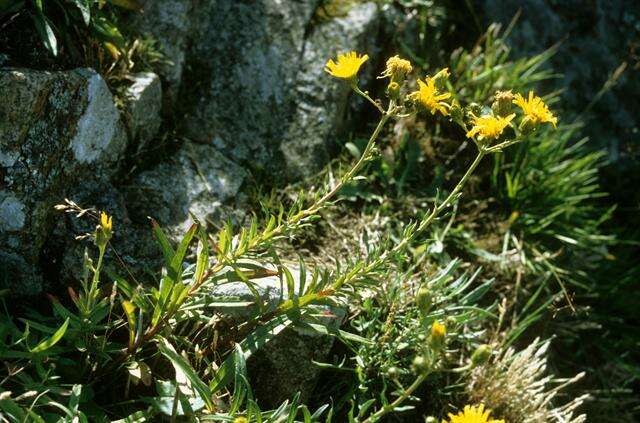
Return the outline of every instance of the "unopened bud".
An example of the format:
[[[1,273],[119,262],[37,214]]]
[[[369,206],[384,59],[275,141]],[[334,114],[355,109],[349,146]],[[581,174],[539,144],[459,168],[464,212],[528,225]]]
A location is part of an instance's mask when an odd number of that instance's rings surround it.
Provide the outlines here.
[[[438,350],[442,348],[444,344],[446,333],[446,327],[441,323],[435,320],[431,327],[430,344],[434,350]]]
[[[100,224],[96,228],[95,242],[98,247],[104,247],[112,237],[113,235],[112,217],[107,215],[105,212],[102,212],[100,216]]]
[[[387,371],[387,377],[391,378],[392,379],[396,379],[400,375],[400,371],[397,367],[393,366],[391,367],[389,367]]]
[[[397,82],[393,81],[392,80],[387,87],[387,94],[389,98],[394,99],[398,99],[400,95],[400,86]]]
[[[420,311],[425,316],[429,311],[432,305],[433,299],[430,291],[425,285],[418,290],[416,298],[416,302]]]
[[[448,68],[444,68],[438,72],[433,76],[433,78],[436,88],[440,89],[444,88],[448,79],[450,75]]]
[[[390,77],[391,81],[400,83],[403,82],[407,74],[409,74],[412,70],[412,66],[410,62],[406,59],[402,59],[397,55],[392,57],[387,60],[386,65],[385,71],[381,74],[380,78]]]
[[[510,91],[497,91],[495,95],[495,99],[491,107],[495,115],[501,116],[503,117],[509,115],[511,112],[514,97],[513,93],[509,90]]]
[[[461,106],[458,102],[454,100],[452,103],[449,111],[452,121],[461,124],[463,123],[464,115],[464,111]]]
[[[427,359],[423,356],[419,355],[414,358],[413,363],[413,368],[416,372],[421,373],[427,372],[429,369],[429,364]]]
[[[438,423],[438,421],[435,417],[431,416],[430,416],[425,419],[425,423]]]
[[[491,358],[492,354],[492,349],[489,345],[483,344],[478,347],[474,352],[471,357],[471,362],[474,367],[485,363]]]

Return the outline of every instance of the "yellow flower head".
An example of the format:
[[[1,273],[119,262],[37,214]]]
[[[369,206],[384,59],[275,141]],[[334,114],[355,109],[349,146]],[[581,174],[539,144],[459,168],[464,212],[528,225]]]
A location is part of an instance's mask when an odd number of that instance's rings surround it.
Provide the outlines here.
[[[112,237],[113,236],[112,227],[112,217],[108,216],[105,212],[101,212],[100,217],[100,222],[96,229],[95,236],[95,242],[100,248],[104,248]]]
[[[482,403],[478,406],[465,405],[464,410],[456,415],[449,413],[449,420],[443,420],[442,423],[505,423],[504,420],[498,420],[490,418],[491,410],[484,410],[484,406]]]
[[[431,335],[432,339],[436,340],[443,340],[446,335],[446,326],[438,321],[434,321],[431,328]]]
[[[242,417],[237,417],[234,419],[234,423],[249,423],[249,421],[246,417],[240,416]]]
[[[505,117],[498,117],[491,115],[484,115],[479,117],[472,115],[473,126],[471,130],[468,131],[466,135],[468,138],[472,138],[477,135],[479,140],[483,140],[485,138],[494,139],[499,137],[502,133],[505,127],[509,125],[510,121],[515,117],[515,114],[511,114]]]
[[[380,78],[389,77],[396,81],[402,81],[406,75],[412,71],[412,66],[409,60],[402,59],[397,55],[388,59],[386,63],[386,67],[385,71],[381,74]]]
[[[513,103],[520,107],[523,111],[526,120],[533,124],[543,123],[547,122],[552,124],[555,128],[557,124],[557,119],[548,108],[548,107],[540,97],[534,95],[533,91],[529,91],[528,99],[525,99],[522,95],[518,94],[514,98]]]
[[[409,95],[409,98],[417,102],[423,106],[433,114],[437,111],[446,117],[449,113],[450,105],[442,100],[445,100],[451,97],[451,93],[439,93],[435,83],[445,69],[437,74],[433,78],[429,77],[425,77],[425,82],[418,80],[419,90],[414,92]],[[443,76],[447,76],[446,72]]]
[[[338,55],[336,63],[331,59],[328,61],[324,70],[331,75],[338,78],[350,80],[356,77],[362,64],[368,60],[368,55],[359,56],[356,52],[353,51],[348,53]]]
[[[107,233],[111,233],[112,229],[112,217],[107,215],[105,212],[101,212],[100,219],[100,227],[101,225],[103,231]]]

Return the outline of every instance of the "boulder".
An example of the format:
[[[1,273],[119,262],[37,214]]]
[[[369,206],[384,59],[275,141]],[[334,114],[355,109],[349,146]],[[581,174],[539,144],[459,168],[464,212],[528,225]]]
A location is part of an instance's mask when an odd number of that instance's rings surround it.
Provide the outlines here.
[[[123,189],[129,214],[134,224],[148,224],[148,217],[152,217],[176,239],[183,235],[193,222],[191,214],[204,223],[211,222],[217,224],[224,221],[243,201],[241,190],[248,174],[239,166],[225,157],[212,146],[186,142],[174,156],[151,169],[138,174]]]
[[[318,1],[283,2],[274,0],[260,0],[252,2],[223,2],[210,1],[199,7],[193,26],[193,35],[184,78],[189,84],[184,84],[181,97],[188,101],[183,105],[185,133],[195,141],[217,146],[229,158],[249,168],[261,177],[276,181],[291,180],[317,172],[327,161],[337,131],[341,126],[350,88],[322,72],[326,61],[338,53],[353,50],[366,51],[377,33],[377,7],[373,2],[357,3],[337,16],[318,18],[317,12]]]
[[[159,71],[164,83],[165,111],[169,112],[179,93],[185,63],[188,39],[194,14],[192,10],[194,6],[194,0],[141,0],[142,12],[133,16],[129,25],[141,33],[150,36],[157,42],[160,52],[165,56],[165,60],[161,63]]]
[[[564,123],[570,123],[575,115],[587,122],[583,130],[591,139],[594,147],[608,150],[610,161],[618,161],[616,168],[621,168],[633,177],[633,167],[626,168],[640,160],[637,138],[637,129],[640,123],[637,111],[640,107],[640,79],[632,64],[638,62],[633,52],[640,34],[640,2],[593,0],[587,8],[579,1],[550,2],[539,0],[482,0],[480,4],[486,18],[486,23],[499,22],[506,26],[520,10],[521,14],[508,39],[515,56],[527,57],[559,43],[558,51],[550,60],[550,65],[561,77],[548,82],[548,90],[561,89],[568,93],[562,97],[565,110]],[[605,91],[600,99],[587,110],[588,105],[594,100],[607,81],[625,61],[628,66],[617,78],[611,89]],[[619,178],[627,179],[626,175]]]
[[[53,206],[59,203],[75,189],[79,183],[108,178],[115,173],[127,145],[126,131],[107,85],[100,75],[88,68],[62,72],[50,72],[20,69],[5,69],[0,71],[0,91],[4,95],[0,106],[0,243],[2,250],[0,266],[6,272],[0,283],[17,295],[38,293],[42,287],[40,260],[41,249],[53,226],[55,218]]]
[[[334,337],[319,334],[311,330],[289,327],[281,332],[268,343],[250,357],[247,363],[248,373],[255,396],[262,407],[276,408],[286,400],[291,400],[298,392],[303,403],[307,401],[315,386],[321,369],[312,363],[325,361],[334,343]],[[238,302],[239,306],[212,307],[212,312],[216,312],[232,322],[240,323],[248,320],[258,312],[255,295],[244,282],[223,282],[207,292],[207,303]],[[274,310],[288,295],[286,281],[281,281],[276,275],[251,280],[254,289],[258,294],[265,310]],[[323,323],[332,329],[338,329],[342,323],[346,314],[345,308],[327,305],[322,307]],[[300,270],[294,266],[287,266],[293,276],[296,295],[300,286]],[[307,270],[307,279],[311,276]]]

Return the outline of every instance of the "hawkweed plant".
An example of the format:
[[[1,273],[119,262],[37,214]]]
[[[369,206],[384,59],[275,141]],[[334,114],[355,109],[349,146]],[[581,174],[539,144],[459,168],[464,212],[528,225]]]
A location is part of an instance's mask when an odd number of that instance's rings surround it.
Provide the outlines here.
[[[182,415],[205,421],[293,421],[300,412],[305,421],[315,421],[329,407],[325,405],[312,414],[296,397],[272,411],[262,411],[254,400],[246,375],[246,359],[288,327],[300,325],[323,334],[329,333],[318,318],[322,305],[344,299],[348,293],[378,282],[393,264],[405,260],[408,249],[425,229],[459,200],[464,186],[485,156],[501,153],[505,148],[520,143],[541,125],[549,123],[555,127],[558,121],[540,97],[530,92],[526,98],[504,92],[492,107],[475,104],[462,105],[448,82],[448,68],[412,82],[413,65],[399,56],[390,57],[380,78],[388,81],[383,99],[375,99],[359,87],[358,76],[369,57],[351,51],[327,62],[325,72],[345,83],[379,112],[379,119],[361,155],[336,182],[329,182],[317,194],[300,194],[289,209],[268,210],[264,218],[253,217],[245,227],[235,228],[229,222],[216,234],[208,233],[197,220],[175,246],[155,220],[151,226],[165,259],[158,285],[137,285],[109,270],[108,275],[114,282],[112,290],[105,289],[102,282],[104,253],[110,248],[118,224],[105,212],[87,211],[70,201],[58,207],[59,211],[91,216],[98,221],[92,237],[99,253],[95,264],[87,253],[81,293],[68,289],[75,311],[53,297],[54,317],[48,318],[37,313],[18,324],[8,312],[2,319],[4,338],[0,358],[12,361],[0,393],[0,404],[13,421],[50,421],[49,416],[59,414],[75,421],[104,421],[109,416],[125,417],[125,421],[143,421],[165,414],[173,420]],[[335,204],[343,187],[360,177],[367,164],[379,154],[379,138],[387,123],[424,113],[447,120],[461,128],[461,140],[471,139],[478,152],[457,184],[442,200],[440,194],[426,212],[404,228],[399,239],[382,241],[363,259],[349,260],[333,269],[308,271],[300,260],[300,281],[296,287],[291,271],[279,258],[275,244],[289,239],[321,218],[321,212]],[[372,401],[350,420],[372,423],[399,409],[432,374],[445,370],[459,373],[468,372],[492,353],[478,347],[469,364],[444,370],[446,346],[461,307],[431,309],[428,291],[418,295],[421,314],[415,321],[428,330],[412,361],[413,380],[405,387],[400,384],[392,401],[373,407]],[[251,317],[237,325],[232,334],[219,333],[210,311],[212,288],[231,281],[244,283],[254,296]],[[283,298],[275,305],[264,304],[254,281],[266,276],[278,276],[283,286]],[[480,404],[450,417],[450,422],[493,421]],[[340,330],[336,336],[347,341],[367,344],[366,338]],[[473,278],[462,279],[448,298],[453,298],[469,286]],[[196,250],[194,263],[186,263],[191,250]],[[158,395],[147,396],[153,382]],[[174,379],[167,378],[167,369],[173,368]],[[429,285],[444,283],[444,276]]]

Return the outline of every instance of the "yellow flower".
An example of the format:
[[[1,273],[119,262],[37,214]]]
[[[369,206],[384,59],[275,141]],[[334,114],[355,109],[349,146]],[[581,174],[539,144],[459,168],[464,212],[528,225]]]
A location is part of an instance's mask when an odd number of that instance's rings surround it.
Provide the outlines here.
[[[101,212],[100,217],[100,224],[97,226],[95,236],[95,242],[99,247],[104,248],[113,235],[112,228],[112,217],[108,216],[105,212]]]
[[[449,113],[450,105],[443,101],[451,97],[451,93],[439,93],[436,87],[436,78],[425,77],[425,82],[418,80],[419,90],[410,94],[409,98],[418,102],[433,114],[437,111],[446,117]],[[436,76],[440,74],[441,70]]]
[[[328,61],[324,70],[331,75],[335,77],[348,80],[356,77],[362,64],[368,60],[368,55],[359,56],[356,52],[353,51],[348,53],[338,55],[336,63],[331,59]]]
[[[518,94],[514,98],[513,103],[520,107],[523,111],[525,116],[524,119],[535,125],[535,124],[548,122],[552,124],[555,128],[557,124],[557,119],[548,108],[548,107],[540,97],[534,95],[533,91],[529,91],[528,99],[525,99],[522,95]]]
[[[446,326],[438,321],[434,321],[431,328],[431,337],[434,339],[440,339],[440,340],[444,339],[444,338],[446,334]]]
[[[445,325],[437,321],[434,321],[431,328],[431,333],[429,341],[429,344],[433,350],[438,351],[444,346],[446,333],[446,329]]]
[[[397,55],[388,59],[386,63],[386,67],[385,71],[381,74],[380,78],[390,77],[395,81],[402,81],[406,75],[412,71],[412,66],[409,60],[402,59]]]
[[[484,405],[480,404],[479,406],[474,406],[466,405],[463,412],[461,412],[456,415],[449,413],[449,421],[443,419],[442,423],[505,423],[504,420],[498,420],[490,418],[491,410],[484,410]]]
[[[248,423],[249,421],[246,417],[240,416],[242,417],[237,417],[234,419],[234,423]]]
[[[468,131],[466,135],[468,138],[472,138],[478,134],[478,140],[482,140],[485,138],[498,138],[502,133],[505,127],[509,125],[510,121],[515,117],[515,114],[511,114],[505,117],[497,117],[490,115],[486,115],[479,117],[472,115],[473,125],[472,129]]]
[[[100,219],[100,225],[105,232],[111,232],[112,228],[112,217],[107,215],[105,212],[101,212]]]

